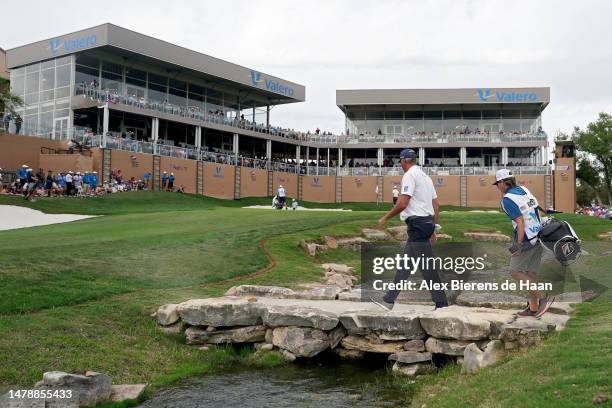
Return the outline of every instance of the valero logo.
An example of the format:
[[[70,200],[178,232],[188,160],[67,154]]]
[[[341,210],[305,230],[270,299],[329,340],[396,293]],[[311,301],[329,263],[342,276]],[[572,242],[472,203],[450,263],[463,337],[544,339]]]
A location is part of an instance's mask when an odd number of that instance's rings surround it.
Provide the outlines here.
[[[321,182],[319,177],[313,177],[312,182],[312,187],[321,187]]]
[[[479,177],[479,182],[480,186],[487,186],[486,179],[482,177],[480,179]]]
[[[250,75],[252,85],[256,87],[260,87],[260,84],[263,84],[263,88],[270,91],[291,97],[294,95],[294,89],[290,87],[283,85],[279,82],[271,79],[262,79],[262,75],[259,71],[251,70]]]
[[[222,169],[222,167],[220,166],[215,166],[215,168],[214,172],[213,177],[219,178],[223,178]]]
[[[444,180],[444,178],[440,177],[439,176],[436,180],[436,187],[443,187],[445,185]]]
[[[502,91],[494,91],[489,88],[478,89],[477,94],[481,102],[508,102],[512,103],[523,102],[536,102],[538,99],[538,94],[534,92],[518,92],[514,91],[510,92]]]
[[[96,45],[97,41],[97,37],[95,35],[91,35],[91,36],[61,40],[57,38],[49,40],[49,45],[50,55],[53,57],[57,56],[57,54],[61,52],[66,53],[74,52],[82,49]]]

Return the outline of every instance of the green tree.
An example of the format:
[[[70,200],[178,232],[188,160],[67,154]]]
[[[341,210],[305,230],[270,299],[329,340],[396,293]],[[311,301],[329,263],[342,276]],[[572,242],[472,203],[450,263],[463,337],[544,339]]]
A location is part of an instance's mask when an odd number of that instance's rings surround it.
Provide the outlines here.
[[[581,157],[577,165],[576,176],[580,181],[580,182],[592,190],[597,202],[601,203],[602,201],[598,191],[601,187],[601,169],[597,168],[592,165],[590,160],[586,157]]]
[[[598,174],[599,177],[603,177],[602,184],[608,199],[608,204],[612,205],[612,115],[602,112],[596,121],[588,124],[585,130],[575,127],[573,135],[574,141],[578,150],[587,154],[593,159],[591,166]],[[590,176],[584,175],[588,178]]]
[[[24,105],[23,99],[18,96],[10,91],[10,85],[9,81],[3,78],[0,78],[0,113],[8,111],[14,116],[16,115],[15,108],[22,106]]]

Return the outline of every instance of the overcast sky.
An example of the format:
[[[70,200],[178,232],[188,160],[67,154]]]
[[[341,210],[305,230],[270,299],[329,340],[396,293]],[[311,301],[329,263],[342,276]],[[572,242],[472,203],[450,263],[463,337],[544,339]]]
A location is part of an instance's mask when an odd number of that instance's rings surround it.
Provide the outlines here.
[[[29,0],[23,9],[12,10],[0,23],[0,46],[6,49],[108,22],[301,84],[306,87],[306,102],[274,108],[271,118],[272,123],[303,130],[317,128],[341,133],[344,126],[343,116],[335,104],[335,90],[358,88],[433,88],[551,86],[551,102],[544,112],[543,127],[549,134],[571,130],[575,125],[584,126],[601,111],[612,112],[612,1],[516,1],[468,1],[450,0],[428,1],[316,1],[231,1],[227,0],[199,1],[42,1]]]

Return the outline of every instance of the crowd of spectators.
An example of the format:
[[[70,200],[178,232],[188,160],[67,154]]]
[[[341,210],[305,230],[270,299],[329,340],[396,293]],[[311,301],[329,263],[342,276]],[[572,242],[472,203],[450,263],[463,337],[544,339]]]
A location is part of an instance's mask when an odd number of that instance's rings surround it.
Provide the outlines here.
[[[608,206],[600,204],[593,202],[590,206],[580,207],[576,210],[576,214],[600,218],[603,219],[612,220],[612,206]]]

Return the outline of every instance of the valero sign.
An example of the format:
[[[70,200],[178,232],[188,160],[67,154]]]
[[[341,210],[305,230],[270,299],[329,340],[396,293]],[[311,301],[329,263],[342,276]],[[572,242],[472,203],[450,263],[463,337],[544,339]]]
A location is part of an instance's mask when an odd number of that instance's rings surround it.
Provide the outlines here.
[[[51,56],[54,57],[61,53],[69,53],[78,51],[87,48],[97,45],[97,38],[94,34],[90,36],[80,37],[61,40],[57,38],[49,40],[49,48]]]
[[[538,94],[534,92],[527,92],[505,91],[499,91],[488,88],[484,88],[482,89],[478,89],[477,95],[481,102],[515,103],[528,102],[537,102],[539,98]]]

